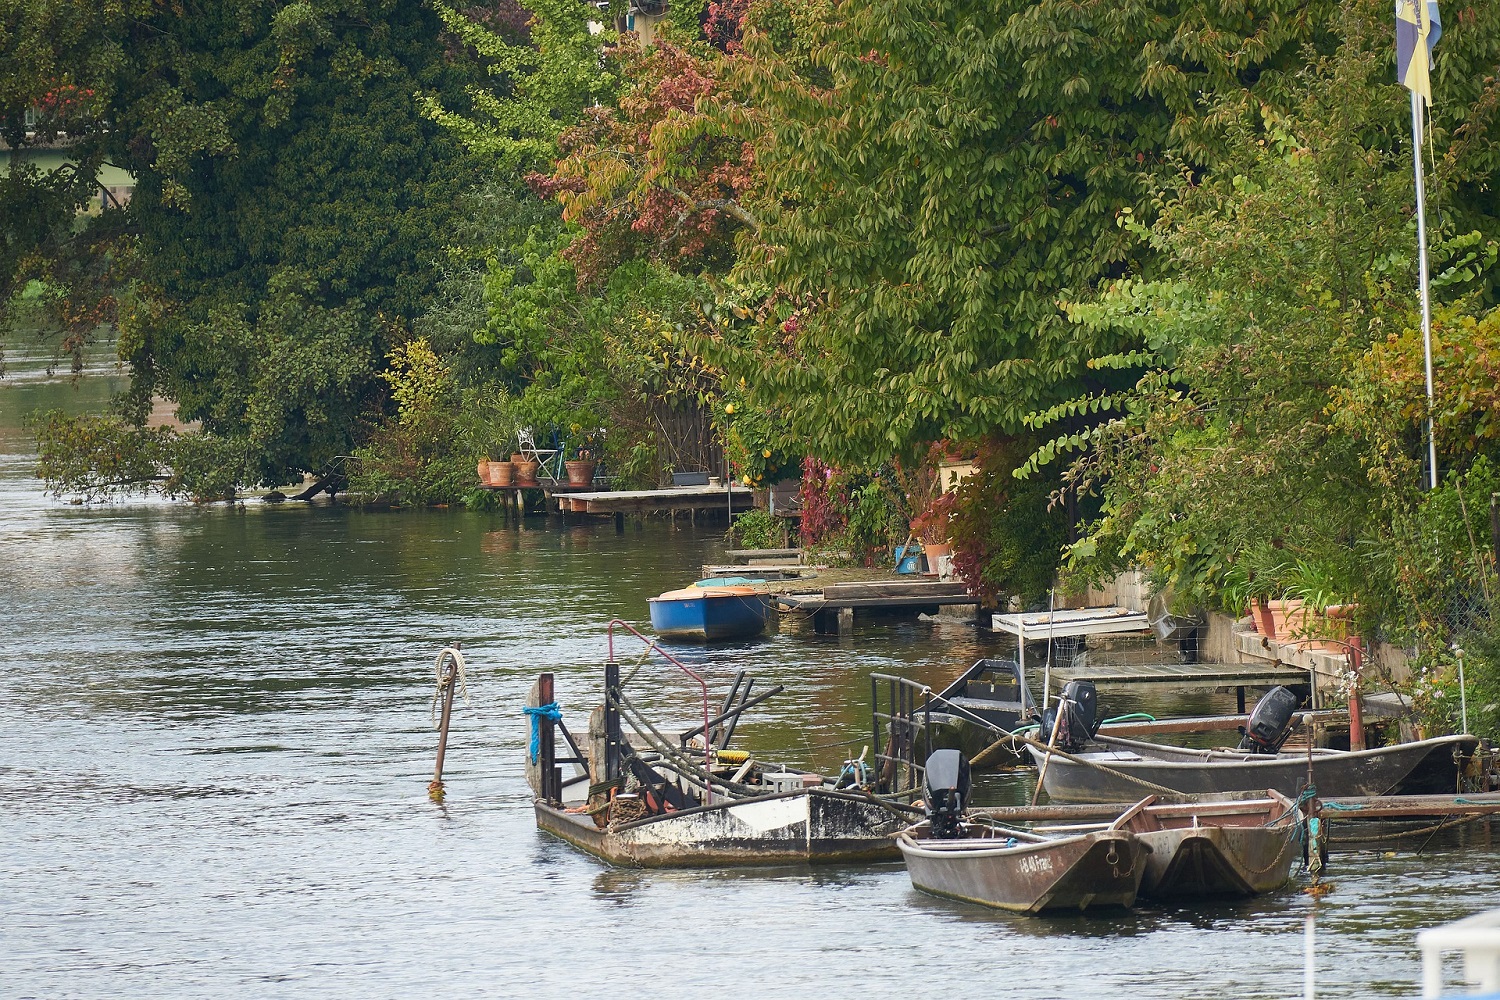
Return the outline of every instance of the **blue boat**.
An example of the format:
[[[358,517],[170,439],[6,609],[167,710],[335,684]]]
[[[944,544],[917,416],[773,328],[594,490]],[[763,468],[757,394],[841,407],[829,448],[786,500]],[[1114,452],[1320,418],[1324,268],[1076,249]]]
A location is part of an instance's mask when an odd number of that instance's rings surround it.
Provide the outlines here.
[[[755,636],[764,630],[770,607],[765,595],[748,586],[694,587],[666,592],[649,600],[652,627],[660,636],[714,640]]]

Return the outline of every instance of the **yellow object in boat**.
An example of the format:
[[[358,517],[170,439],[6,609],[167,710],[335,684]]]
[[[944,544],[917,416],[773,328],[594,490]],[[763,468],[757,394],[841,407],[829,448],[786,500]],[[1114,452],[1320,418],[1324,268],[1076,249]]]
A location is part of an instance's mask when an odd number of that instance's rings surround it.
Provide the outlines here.
[[[731,750],[720,750],[715,753],[715,760],[722,764],[729,764],[731,765],[744,763],[750,756],[747,751]]]

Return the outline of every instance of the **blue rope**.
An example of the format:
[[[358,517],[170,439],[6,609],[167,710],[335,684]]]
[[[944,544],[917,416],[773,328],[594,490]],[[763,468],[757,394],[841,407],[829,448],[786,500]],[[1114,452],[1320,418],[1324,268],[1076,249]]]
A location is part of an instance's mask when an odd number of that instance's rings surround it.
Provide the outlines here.
[[[547,704],[535,707],[523,706],[523,713],[531,718],[531,730],[529,750],[529,759],[533,764],[538,761],[540,741],[540,720],[544,717],[555,723],[561,721],[561,712],[558,703],[554,701]]]

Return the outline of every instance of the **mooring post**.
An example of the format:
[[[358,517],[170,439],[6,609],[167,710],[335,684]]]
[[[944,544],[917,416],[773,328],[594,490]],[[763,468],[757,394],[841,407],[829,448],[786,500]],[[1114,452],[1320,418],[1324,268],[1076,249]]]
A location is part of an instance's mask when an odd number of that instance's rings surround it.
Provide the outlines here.
[[[612,783],[620,777],[622,757],[622,735],[618,703],[620,693],[619,666],[612,658],[605,665],[605,744],[604,779],[605,783]]]
[[[434,777],[428,788],[431,797],[440,800],[444,793],[444,784],[442,780],[454,693],[457,686],[456,680],[459,667],[455,648],[446,648],[439,654],[438,667],[438,681],[442,702],[439,730],[439,738],[435,763]]]
[[[554,723],[548,715],[543,714],[535,718],[539,728],[539,744],[538,763],[543,801],[552,802],[560,799],[560,790],[557,786],[555,751]],[[554,675],[550,673],[541,673],[538,682],[538,701],[541,706],[551,705],[555,700]]]

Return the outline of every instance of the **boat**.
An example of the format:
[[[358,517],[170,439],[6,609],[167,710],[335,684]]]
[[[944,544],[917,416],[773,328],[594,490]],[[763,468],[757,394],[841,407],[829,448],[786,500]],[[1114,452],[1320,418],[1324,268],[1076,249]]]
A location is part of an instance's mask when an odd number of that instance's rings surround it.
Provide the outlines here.
[[[1052,800],[1063,802],[1131,801],[1147,790],[1167,789],[1187,796],[1269,789],[1295,796],[1310,780],[1320,796],[1371,796],[1454,791],[1459,764],[1479,746],[1476,737],[1456,735],[1357,751],[1318,748],[1270,753],[1232,749],[1193,749],[1096,734],[1081,750],[1057,752],[1033,741],[1025,747],[1043,773],[1043,788]]]
[[[1140,894],[1155,898],[1238,896],[1260,895],[1281,888],[1289,879],[1293,865],[1301,860],[1298,832],[1302,817],[1295,801],[1271,789],[1263,797],[1218,801],[1152,804],[1138,811],[1127,828],[1150,848]]]
[[[1144,800],[1101,827],[1070,833],[1049,833],[986,822],[966,816],[969,776],[967,760],[955,749],[941,749],[927,759],[925,784],[928,818],[898,834],[897,842],[914,888],[930,894],[1024,914],[1082,910],[1107,906],[1128,907],[1135,902],[1145,871],[1150,848],[1125,827],[1150,800]]]
[[[1070,681],[1043,721],[1042,731],[1049,734],[1047,744],[1028,739],[1024,744],[1040,771],[1039,782],[1052,800],[1063,802],[1131,801],[1146,791],[1192,796],[1271,790],[1293,797],[1309,786],[1320,796],[1373,796],[1457,790],[1461,765],[1478,749],[1479,741],[1470,735],[1449,736],[1356,751],[1313,747],[1291,751],[1283,749],[1296,723],[1300,697],[1285,686],[1272,688],[1254,707],[1237,748],[1196,749],[1099,734],[1095,716],[1096,698],[1091,681]]]
[[[985,657],[977,661],[931,699],[931,704],[923,717],[923,724],[931,727],[931,746],[958,749],[971,761],[1035,714],[1036,707],[1030,693],[1021,684],[1018,662]],[[1022,759],[1018,749],[1001,755],[989,754],[988,759],[991,764],[1016,763]]]
[[[587,737],[581,744],[569,730],[555,701],[553,675],[544,672],[533,686],[525,709],[533,728],[526,764],[538,829],[613,865],[637,867],[686,867],[893,860],[899,855],[892,836],[922,814],[921,810],[876,792],[863,759],[846,761],[835,778],[759,761],[727,747],[744,712],[783,690],[780,685],[752,698],[753,679],[741,670],[726,697],[711,706],[705,679],[630,626],[617,620],[610,624],[603,697],[588,715]],[[626,630],[646,644],[647,654],[676,668],[701,686],[702,723],[670,740],[632,702],[614,655],[615,630]],[[659,670],[648,679],[659,688]],[[567,764],[576,772],[564,779]]]
[[[696,586],[669,591],[648,600],[653,631],[664,637],[697,639],[710,641],[756,636],[765,629],[770,607],[767,597],[752,586]]]

